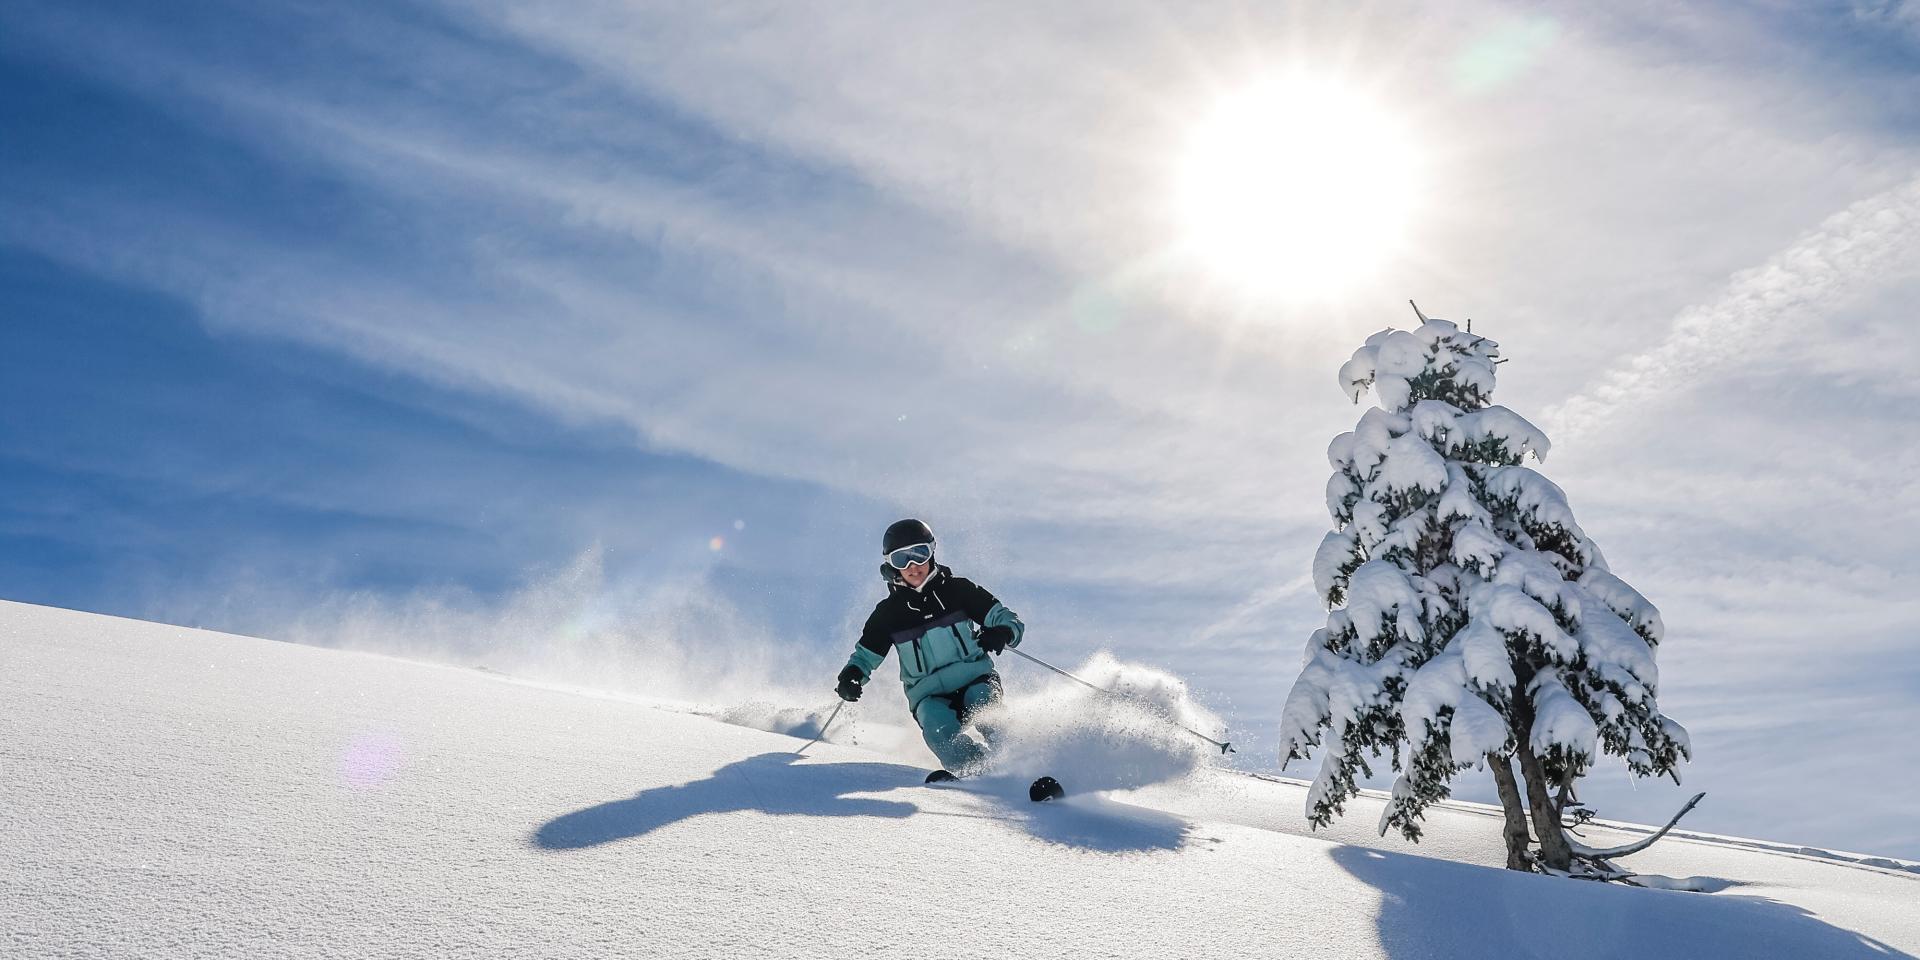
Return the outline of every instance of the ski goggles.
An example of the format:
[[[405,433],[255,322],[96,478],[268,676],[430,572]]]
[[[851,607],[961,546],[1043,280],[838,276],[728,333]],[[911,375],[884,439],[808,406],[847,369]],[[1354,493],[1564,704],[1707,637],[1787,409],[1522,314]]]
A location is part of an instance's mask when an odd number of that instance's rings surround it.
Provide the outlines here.
[[[929,562],[933,555],[933,543],[922,543],[899,548],[887,554],[887,563],[895,569],[904,570],[908,567]]]

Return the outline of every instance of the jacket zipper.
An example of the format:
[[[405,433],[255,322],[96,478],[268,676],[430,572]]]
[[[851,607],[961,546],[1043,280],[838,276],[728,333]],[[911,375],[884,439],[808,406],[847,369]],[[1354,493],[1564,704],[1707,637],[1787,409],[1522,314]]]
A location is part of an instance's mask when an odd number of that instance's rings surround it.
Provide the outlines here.
[[[963,659],[969,655],[963,632],[956,626],[949,626],[948,628],[956,638],[961,655]],[[947,609],[943,601],[937,591],[929,590],[928,592],[943,612]]]

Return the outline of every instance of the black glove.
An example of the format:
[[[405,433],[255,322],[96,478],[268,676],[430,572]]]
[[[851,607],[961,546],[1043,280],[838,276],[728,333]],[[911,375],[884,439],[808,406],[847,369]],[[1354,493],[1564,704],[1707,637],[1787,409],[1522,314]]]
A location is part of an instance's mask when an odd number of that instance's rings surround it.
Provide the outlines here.
[[[982,650],[990,654],[997,655],[1002,654],[1014,639],[1015,635],[1011,627],[1000,625],[986,628],[977,635],[977,643]]]
[[[850,702],[857,701],[862,693],[862,683],[866,680],[865,676],[856,666],[849,664],[838,674],[838,681],[835,691],[842,700]]]

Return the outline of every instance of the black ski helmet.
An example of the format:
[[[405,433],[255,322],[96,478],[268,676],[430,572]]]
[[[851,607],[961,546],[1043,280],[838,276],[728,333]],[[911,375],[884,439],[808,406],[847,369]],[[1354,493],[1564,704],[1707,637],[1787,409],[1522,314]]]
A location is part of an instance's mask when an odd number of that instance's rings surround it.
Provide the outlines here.
[[[882,552],[883,556],[903,547],[926,543],[935,543],[935,538],[930,526],[921,520],[909,518],[897,521],[889,526],[883,535]]]
[[[899,572],[885,558],[895,550],[902,547],[935,542],[935,538],[929,525],[917,519],[903,519],[890,525],[883,535],[881,573],[883,579],[890,584],[904,585]]]

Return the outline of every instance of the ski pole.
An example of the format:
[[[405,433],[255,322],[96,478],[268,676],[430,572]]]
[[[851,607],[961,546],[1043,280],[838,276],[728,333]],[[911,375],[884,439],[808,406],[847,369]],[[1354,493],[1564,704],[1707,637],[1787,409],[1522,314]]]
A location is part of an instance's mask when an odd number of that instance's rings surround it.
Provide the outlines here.
[[[825,722],[822,723],[817,736],[802,747],[795,751],[796,754],[803,754],[805,750],[820,742],[829,726],[837,716],[846,701],[843,700],[837,703]]]
[[[1009,647],[1010,652],[1053,672],[1091,689],[1100,692],[1116,699],[1126,699],[1119,694],[1091,683],[1014,647]],[[1231,743],[1216,740],[1169,719],[1168,722],[1188,733],[1220,748],[1222,754],[1237,752],[1232,749]]]

